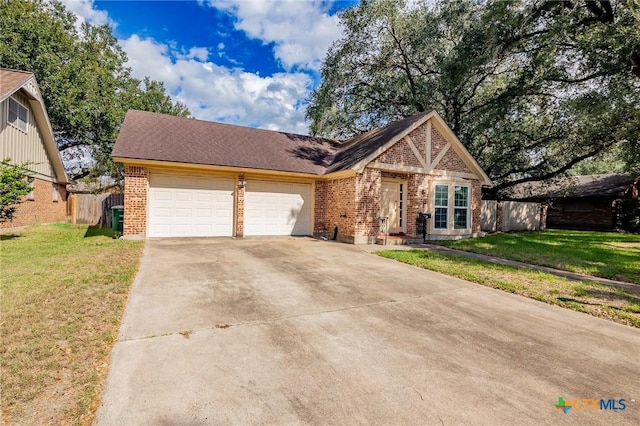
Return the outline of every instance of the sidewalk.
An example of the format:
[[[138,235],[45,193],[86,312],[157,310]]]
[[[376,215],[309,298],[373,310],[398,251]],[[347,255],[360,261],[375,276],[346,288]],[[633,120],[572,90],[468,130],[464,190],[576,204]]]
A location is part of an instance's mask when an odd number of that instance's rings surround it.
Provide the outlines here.
[[[372,253],[385,250],[405,250],[420,249],[450,255],[467,257],[483,261],[520,268],[525,268],[544,272],[576,281],[588,281],[614,287],[624,288],[636,292],[640,292],[640,285],[598,277],[565,271],[543,266],[529,264],[497,257],[458,250],[431,244],[391,245],[368,244],[359,246],[365,251]]]

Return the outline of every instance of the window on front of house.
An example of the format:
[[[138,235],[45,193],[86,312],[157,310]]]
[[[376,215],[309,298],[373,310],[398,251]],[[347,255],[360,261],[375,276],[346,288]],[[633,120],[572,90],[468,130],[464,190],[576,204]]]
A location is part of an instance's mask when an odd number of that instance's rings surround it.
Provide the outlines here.
[[[11,125],[26,133],[27,132],[28,114],[28,109],[21,104],[13,98],[9,98],[9,104],[7,122]]]
[[[435,185],[435,200],[434,229],[447,229],[448,219],[448,199],[449,185]]]
[[[466,186],[454,186],[454,229],[468,229],[469,205],[469,188]]]
[[[56,184],[53,184],[52,187],[52,201],[54,202],[58,202],[59,200],[59,193]]]

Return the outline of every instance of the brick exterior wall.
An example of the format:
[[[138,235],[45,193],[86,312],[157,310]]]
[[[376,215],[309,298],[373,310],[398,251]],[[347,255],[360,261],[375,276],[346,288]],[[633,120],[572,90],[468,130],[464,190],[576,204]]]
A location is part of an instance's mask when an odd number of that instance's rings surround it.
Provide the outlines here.
[[[314,234],[326,236],[328,238],[333,238],[335,226],[338,226],[338,240],[352,243],[355,234],[356,200],[356,177],[351,177],[347,178],[327,181],[317,181],[315,192],[315,207]]]
[[[327,221],[327,214],[328,182],[319,180],[315,182],[314,193],[314,219],[313,234],[316,236],[322,236],[329,237],[329,225]]]
[[[123,235],[142,235],[146,233],[147,219],[147,198],[149,183],[149,175],[148,171],[145,167],[131,166],[125,166],[124,217],[124,224]]]
[[[412,141],[421,155],[422,158],[426,159],[426,155],[427,151],[426,149],[427,141],[427,125],[425,124],[415,129],[409,133],[409,136]],[[430,159],[426,162],[430,163]]]
[[[409,175],[407,201],[408,201],[407,214],[406,218],[407,222],[406,230],[408,235],[419,235],[421,230],[417,228],[417,219],[418,213],[432,211],[429,206],[429,195],[430,197],[429,186],[430,178],[428,175],[420,174]]]
[[[356,175],[356,207],[355,232],[354,236],[369,237],[376,237],[379,232],[380,200],[381,180],[381,172],[379,169],[365,168],[362,174]]]
[[[471,231],[474,233],[478,233],[481,232],[481,213],[482,191],[482,185],[480,181],[474,179],[471,184],[471,189],[472,193],[471,200],[471,209],[472,227]]]
[[[67,205],[67,195],[66,186],[39,179],[33,179],[33,199],[24,198],[22,202],[18,204],[12,222],[0,222],[0,229],[4,229],[24,226],[42,223],[65,222],[68,218]],[[55,186],[58,191],[58,201],[53,201],[53,189]]]
[[[458,155],[452,148],[450,148],[436,166],[435,164],[435,169],[440,170],[454,171],[458,172],[469,173],[473,172],[468,168],[466,164]]]
[[[576,199],[557,199],[547,208],[547,226],[551,228],[579,229],[588,230],[611,230],[615,228],[615,209],[613,206],[614,198],[594,198],[592,199],[580,199],[584,210],[589,211],[571,211],[571,204],[575,203]]]
[[[383,163],[414,167],[423,167],[410,147],[407,141],[403,138],[386,151],[372,161]],[[415,146],[415,141],[412,140]]]
[[[448,142],[440,132],[432,125],[431,146],[431,158],[429,162],[430,164],[435,159],[444,148]],[[425,127],[424,125],[420,127]],[[426,135],[426,129],[425,132]]]
[[[244,210],[245,186],[238,185],[236,196],[236,206],[237,210],[236,223],[236,237],[244,237]],[[238,177],[238,181],[245,181],[245,175],[241,173]]]

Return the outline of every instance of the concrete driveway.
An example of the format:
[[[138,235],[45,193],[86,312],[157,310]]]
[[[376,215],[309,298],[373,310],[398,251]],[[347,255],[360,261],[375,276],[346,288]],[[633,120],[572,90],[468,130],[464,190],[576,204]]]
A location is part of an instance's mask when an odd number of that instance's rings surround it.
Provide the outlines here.
[[[98,425],[307,424],[639,424],[640,418],[640,331],[627,327],[378,257],[353,246],[304,238],[276,239],[173,239],[148,241],[138,276],[133,286],[96,421]],[[554,406],[561,395],[566,399],[625,399],[625,411],[580,411],[584,403],[565,414]]]

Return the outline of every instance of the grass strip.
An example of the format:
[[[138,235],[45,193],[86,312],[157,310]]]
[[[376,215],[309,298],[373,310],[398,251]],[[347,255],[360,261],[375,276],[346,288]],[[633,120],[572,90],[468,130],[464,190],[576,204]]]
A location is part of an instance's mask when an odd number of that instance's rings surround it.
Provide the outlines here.
[[[113,239],[112,231],[85,225],[54,224],[29,227],[16,233],[0,236],[1,285],[2,295],[0,306],[2,311],[0,357],[3,421],[24,424],[90,424],[98,404],[102,383],[107,373],[111,349],[116,339],[129,288],[137,270],[143,247],[143,242]]]
[[[493,256],[594,276],[640,284],[640,235],[635,234],[558,230],[547,230],[540,232],[497,233],[480,238],[473,238],[457,240],[439,241],[434,243],[456,249]]]
[[[635,327],[640,328],[640,290],[635,291],[607,286],[592,282],[573,281],[543,272],[492,263],[460,256],[456,256],[422,250],[402,251],[387,250],[375,253],[380,256],[459,278],[547,303],[560,306]]]

